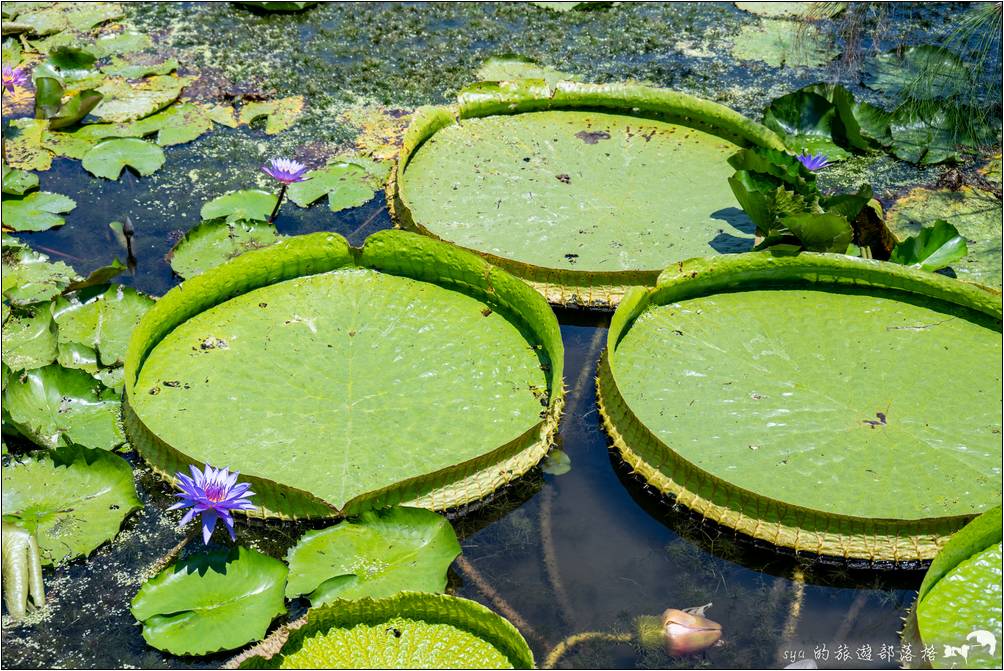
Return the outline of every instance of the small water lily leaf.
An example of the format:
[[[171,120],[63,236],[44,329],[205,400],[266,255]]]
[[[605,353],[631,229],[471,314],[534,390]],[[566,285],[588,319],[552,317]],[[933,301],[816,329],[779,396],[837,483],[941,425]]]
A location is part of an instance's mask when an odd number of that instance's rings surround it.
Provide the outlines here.
[[[43,564],[56,565],[80,556],[87,556],[95,549],[116,536],[125,518],[132,512],[141,508],[129,463],[115,454],[71,445],[49,451],[3,468],[3,518],[8,521],[14,521],[36,536],[40,548]]]
[[[83,157],[82,164],[85,169],[96,176],[117,181],[125,165],[131,167],[144,176],[151,174],[161,167],[165,161],[163,150],[157,145],[135,138],[117,138],[103,141],[96,145]]]
[[[208,220],[224,218],[229,222],[241,220],[267,221],[277,202],[277,195],[261,190],[241,190],[228,193],[212,200],[203,205],[199,214],[203,220]]]
[[[933,225],[922,228],[918,234],[904,239],[893,248],[889,261],[930,271],[934,271],[944,268],[965,257],[968,251],[965,238],[961,236],[956,228],[944,220],[937,220]]]
[[[0,50],[0,54],[2,54],[2,65],[13,68],[17,67],[21,63],[23,50],[19,41],[13,36],[3,40]]]
[[[478,70],[476,74],[480,80],[489,81],[504,81],[518,79],[543,79],[550,85],[565,80],[582,80],[581,76],[569,74],[550,67],[541,65],[530,59],[517,56],[501,56],[488,58]]]
[[[232,128],[236,128],[239,124],[236,111],[232,106],[224,104],[217,104],[197,103],[214,122]]]
[[[304,626],[292,632],[283,647],[269,659],[253,657],[242,664],[240,668],[335,668],[358,669],[389,668],[443,668],[534,669],[533,655],[525,640],[513,625],[484,606],[473,601],[453,596],[415,592],[403,592],[391,597],[338,602],[330,606],[310,609]]]
[[[27,371],[20,377],[11,381],[4,392],[4,405],[14,426],[25,436],[39,445],[50,448],[70,443],[98,449],[111,450],[123,444],[125,440],[119,420],[120,406],[118,395],[102,389],[102,385],[84,371],[64,368],[55,363],[45,367]]]
[[[5,304],[3,308],[4,316],[2,334],[2,362],[13,371],[36,368],[48,365],[56,359],[56,331],[49,306],[44,303],[12,311]]]
[[[25,305],[42,301],[47,301],[61,293],[77,276],[71,267],[62,262],[50,263],[48,256],[36,252],[5,235],[3,239],[2,268],[2,296],[14,305]]]
[[[143,118],[162,109],[176,100],[190,79],[165,75],[147,78],[138,83],[131,83],[124,79],[117,78],[109,79],[96,90],[105,97],[92,112],[95,117],[107,122],[125,122]]]
[[[19,170],[9,169],[5,163],[2,167],[2,192],[6,194],[18,195],[22,195],[29,191],[38,187],[39,181],[38,176],[30,172]]]
[[[88,49],[98,58],[144,50],[152,46],[152,41],[148,35],[135,32],[123,32],[100,36]]]
[[[189,142],[196,139],[213,128],[213,121],[202,107],[189,102],[184,102],[170,106],[164,110],[144,119],[134,122],[132,128],[142,136],[157,131],[157,143],[161,146],[167,146]]]
[[[130,287],[113,285],[102,293],[82,303],[76,299],[60,298],[53,308],[53,314],[59,329],[59,343],[79,343],[95,349],[99,353],[101,366],[113,366],[122,362],[131,332],[143,315],[154,304],[154,300]]]
[[[190,278],[248,251],[273,244],[281,238],[273,225],[263,221],[239,220],[230,222],[210,219],[189,230],[170,252],[169,261],[173,271],[183,278]]]
[[[952,269],[959,278],[998,288],[1002,287],[1002,204],[991,192],[965,186],[957,191],[920,188],[915,189],[893,204],[886,217],[887,226],[892,233],[901,239],[917,235],[926,227],[934,225],[938,220],[946,220],[965,238],[968,254],[953,265]]]
[[[48,59],[33,69],[32,76],[36,83],[36,94],[39,88],[38,81],[42,78],[54,78],[65,88],[70,89],[90,88],[99,85],[104,78],[103,74],[94,67],[96,58],[89,50],[73,46],[59,46],[51,49]]]
[[[738,60],[761,60],[774,67],[815,67],[825,65],[839,53],[828,45],[825,37],[816,27],[785,19],[766,19],[757,24],[746,24],[735,39],[731,54]]]
[[[101,71],[106,74],[129,79],[137,79],[155,75],[167,75],[178,69],[179,65],[178,61],[172,58],[159,63],[133,63],[125,59],[114,57],[109,64],[102,67]]]
[[[307,180],[289,185],[288,192],[291,201],[302,207],[306,207],[327,194],[330,211],[334,212],[362,205],[371,200],[380,186],[379,180],[359,163],[336,160],[324,168],[307,173]]]
[[[962,92],[969,86],[971,79],[969,72],[962,60],[948,49],[931,45],[919,45],[878,55],[865,66],[863,83],[870,88],[884,93],[894,99],[910,98],[917,100],[944,99]]]
[[[5,133],[6,141],[6,161],[9,166],[25,170],[45,171],[51,167],[53,154],[41,146],[42,137],[48,126],[47,119],[18,118],[9,120],[9,127]]]
[[[111,368],[102,368],[92,375],[106,387],[114,390],[118,393],[121,393],[124,385],[124,366],[118,366]]]
[[[66,221],[58,214],[64,214],[73,210],[76,206],[75,201],[63,195],[44,191],[39,191],[30,194],[19,200],[5,200],[2,204],[2,216],[4,225],[16,231],[41,231],[63,225]]]
[[[92,348],[79,343],[66,343],[60,342],[58,345],[57,363],[65,368],[82,370],[93,376],[99,369],[97,352]]]
[[[830,162],[842,160],[851,154],[837,144],[834,138],[834,126],[839,123],[837,108],[828,100],[822,96],[808,91],[798,91],[773,100],[765,112],[763,120],[763,124],[783,137],[787,146],[795,152],[812,154],[823,153]]]
[[[948,653],[949,648],[967,648],[964,654],[955,653],[952,659],[940,657],[936,666],[977,669],[1001,667],[1002,651],[999,644],[1002,637],[1001,579],[1003,575],[1001,510],[999,506],[982,514],[953,536],[935,558],[922,583],[916,607],[917,628],[924,645],[934,647],[940,655]]]
[[[17,23],[28,27],[30,34],[43,36],[65,31],[85,31],[101,23],[124,16],[123,8],[118,3],[104,2],[89,2],[87,3],[53,3],[47,7],[18,14]]]
[[[566,452],[557,448],[553,448],[542,465],[543,472],[548,474],[557,476],[565,474],[571,471],[572,467],[572,463],[570,458]]]
[[[153,647],[178,655],[202,655],[223,650],[231,650],[264,637],[269,625],[275,617],[286,612],[282,595],[288,569],[282,562],[255,551],[240,546],[229,550],[223,549],[195,554],[172,565],[144,584],[131,602],[131,611],[134,617],[143,624],[143,638]]]
[[[340,113],[337,118],[339,122],[357,128],[359,132],[354,141],[354,147],[359,153],[380,160],[393,159],[398,155],[411,115],[406,109],[391,108],[376,104],[370,104],[351,107]]]
[[[258,118],[265,116],[266,120],[265,131],[267,135],[273,135],[289,128],[296,122],[303,110],[304,96],[294,96],[273,101],[255,102],[250,102],[243,105],[240,110],[239,117],[240,124],[250,124]]]
[[[307,594],[314,607],[340,599],[352,600],[364,597],[381,598],[402,591],[444,592],[448,567],[461,552],[453,527],[445,518],[425,509],[400,507],[364,513],[356,520],[342,522],[326,529],[307,532],[289,552],[287,557],[290,573],[285,594],[291,598]]]

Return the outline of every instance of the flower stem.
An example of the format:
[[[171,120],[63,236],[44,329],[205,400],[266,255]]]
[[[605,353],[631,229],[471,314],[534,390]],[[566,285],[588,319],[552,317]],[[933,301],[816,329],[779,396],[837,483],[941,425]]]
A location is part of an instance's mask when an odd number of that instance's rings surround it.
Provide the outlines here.
[[[287,185],[283,184],[278,194],[277,201],[273,210],[271,214],[268,219],[268,223],[272,224],[276,218],[280,209],[284,197],[287,189]]]
[[[581,643],[592,640],[600,640],[619,643],[628,643],[632,641],[634,637],[632,633],[618,633],[595,631],[590,632],[584,632],[572,635],[564,639],[556,646],[551,650],[541,668],[546,669],[553,669],[564,655],[572,648]]]
[[[539,644],[547,646],[547,641],[517,612],[512,607],[490,584],[484,577],[462,554],[456,561],[456,567],[463,576],[471,581],[503,616],[510,620],[524,636],[532,639]]]

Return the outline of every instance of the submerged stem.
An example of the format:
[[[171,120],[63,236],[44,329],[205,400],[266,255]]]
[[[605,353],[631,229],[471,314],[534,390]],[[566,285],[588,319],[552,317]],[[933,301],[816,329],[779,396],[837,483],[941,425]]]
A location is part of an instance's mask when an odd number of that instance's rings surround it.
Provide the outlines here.
[[[455,565],[462,574],[473,583],[483,595],[489,599],[494,607],[513,623],[524,636],[534,639],[538,644],[547,647],[547,642],[529,624],[490,584],[484,577],[462,554],[456,561]]]
[[[791,578],[792,584],[792,600],[789,607],[788,614],[782,633],[780,649],[778,655],[779,664],[784,665],[784,652],[795,635],[802,605],[804,601],[805,583],[805,575],[801,566],[797,566],[793,569]]]
[[[287,188],[287,184],[282,184],[282,185],[278,194],[277,201],[275,205],[273,210],[268,219],[268,223],[272,224],[277,216],[284,198]]]
[[[571,635],[567,637],[551,650],[541,668],[546,669],[553,669],[561,658],[572,648],[577,645],[586,641],[599,640],[620,643],[629,643],[634,639],[634,635],[629,633],[618,633],[595,631],[590,631]]]

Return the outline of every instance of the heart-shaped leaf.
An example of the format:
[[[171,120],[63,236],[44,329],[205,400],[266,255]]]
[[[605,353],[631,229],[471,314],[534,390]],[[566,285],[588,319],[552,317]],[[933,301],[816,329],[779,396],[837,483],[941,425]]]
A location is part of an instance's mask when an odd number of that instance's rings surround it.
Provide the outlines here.
[[[446,586],[446,572],[461,550],[452,526],[446,519],[430,511],[416,508],[392,508],[384,511],[363,513],[356,521],[346,521],[326,529],[307,532],[286,557],[291,571],[285,593],[291,598],[308,593],[312,606],[329,603],[337,599],[380,598],[402,591],[443,592]]]
[[[93,148],[83,157],[82,164],[85,169],[97,176],[113,180],[117,180],[125,166],[130,166],[143,176],[151,174],[161,167],[165,161],[163,150],[156,145],[136,138],[121,138],[102,141]]]
[[[783,217],[780,223],[799,239],[806,250],[821,252],[845,253],[853,238],[853,231],[847,219],[837,214],[826,213],[822,214],[807,213]]]
[[[241,190],[228,193],[212,200],[203,205],[200,213],[203,220],[225,218],[227,222],[233,222],[241,220],[258,221],[267,221],[277,202],[276,195],[260,190]]]
[[[307,180],[289,185],[288,192],[291,201],[302,207],[306,207],[327,194],[330,211],[334,212],[362,205],[371,200],[381,185],[380,176],[367,169],[366,164],[361,164],[354,161],[336,161],[319,170],[314,170],[307,173]],[[381,164],[374,164],[374,168],[382,168]]]
[[[196,554],[169,567],[143,585],[131,604],[132,615],[143,624],[143,636],[151,646],[179,655],[202,655],[222,650],[231,650],[263,637],[271,621],[285,611],[283,595],[287,569],[282,562],[250,549],[238,547]]]
[[[38,187],[39,183],[38,175],[22,170],[13,170],[9,168],[4,164],[2,168],[2,192],[5,194],[18,195],[22,195],[29,191]]]
[[[36,536],[44,564],[58,564],[76,557],[89,555],[95,548],[115,537],[124,519],[142,506],[137,497],[131,468],[123,458],[107,452],[72,446],[49,451],[3,468],[3,511],[5,520],[14,521]]]
[[[2,287],[2,296],[13,305],[25,305],[42,301],[47,301],[65,290],[77,276],[71,267],[61,262],[49,263],[48,256],[35,252],[11,237],[4,234],[2,248],[2,268],[3,272]]]

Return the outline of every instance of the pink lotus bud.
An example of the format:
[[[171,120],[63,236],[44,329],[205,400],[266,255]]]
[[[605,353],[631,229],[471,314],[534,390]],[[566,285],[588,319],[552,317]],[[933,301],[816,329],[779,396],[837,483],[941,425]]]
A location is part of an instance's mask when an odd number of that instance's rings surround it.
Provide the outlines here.
[[[721,637],[722,632],[721,625],[703,616],[686,612],[676,609],[667,609],[662,616],[662,629],[667,653],[671,656],[682,656],[699,652],[717,643]]]

